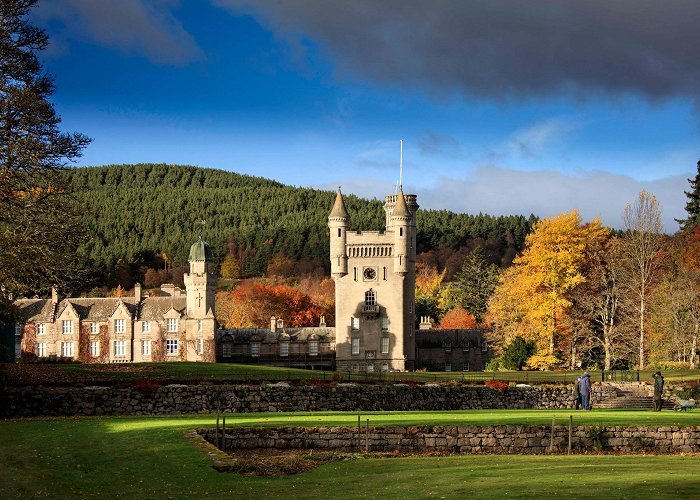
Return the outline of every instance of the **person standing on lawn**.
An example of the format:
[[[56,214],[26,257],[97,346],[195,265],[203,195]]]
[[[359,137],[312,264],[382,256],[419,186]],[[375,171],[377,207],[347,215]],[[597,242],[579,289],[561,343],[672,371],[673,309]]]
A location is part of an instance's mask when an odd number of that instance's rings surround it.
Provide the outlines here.
[[[591,383],[589,374],[586,372],[584,372],[581,377],[579,383],[579,389],[581,396],[581,402],[583,409],[587,410],[591,409],[590,399],[591,395]]]
[[[577,375],[575,382],[573,390],[573,394],[575,399],[575,410],[579,410],[581,406],[581,394],[579,385],[580,383],[581,377]]]
[[[654,411],[661,411],[663,403],[662,398],[663,391],[664,385],[664,378],[659,370],[653,374],[654,380]]]

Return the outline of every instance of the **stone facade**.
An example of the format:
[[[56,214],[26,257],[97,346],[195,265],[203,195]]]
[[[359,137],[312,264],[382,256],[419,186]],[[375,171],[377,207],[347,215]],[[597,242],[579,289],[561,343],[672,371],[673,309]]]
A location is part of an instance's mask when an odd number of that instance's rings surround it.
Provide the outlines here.
[[[415,365],[414,308],[416,237],[416,213],[418,208],[415,195],[404,195],[402,191],[385,199],[386,229],[382,231],[351,232],[350,217],[345,207],[342,195],[339,191],[329,217],[331,273],[335,283],[336,323],[336,366],[339,371],[371,372],[376,371],[413,370]]]
[[[215,282],[211,250],[201,239],[191,247],[189,258],[190,273],[185,275],[186,292],[172,285],[163,285],[158,296],[142,296],[141,286],[136,284],[133,297],[83,298],[69,298],[59,299],[57,291],[53,289],[51,299],[19,299],[15,303],[25,318],[25,324],[18,325],[16,339],[19,356],[45,358],[53,357],[93,362],[121,363],[155,361],[214,361],[216,321],[214,316]]]
[[[304,428],[226,428],[224,436],[213,429],[203,429],[199,431],[211,444],[219,443],[223,450],[271,448],[278,449],[300,449],[335,450],[347,452],[367,451],[371,452],[527,454],[567,453],[569,442],[568,421],[561,421],[554,429],[554,435],[550,426],[494,425],[470,426],[397,426],[364,428],[364,421],[358,433],[357,427]],[[574,453],[590,452],[612,452],[619,453],[648,452],[661,453],[700,452],[700,427],[658,426],[607,426],[603,427],[585,426],[572,426],[571,449]]]

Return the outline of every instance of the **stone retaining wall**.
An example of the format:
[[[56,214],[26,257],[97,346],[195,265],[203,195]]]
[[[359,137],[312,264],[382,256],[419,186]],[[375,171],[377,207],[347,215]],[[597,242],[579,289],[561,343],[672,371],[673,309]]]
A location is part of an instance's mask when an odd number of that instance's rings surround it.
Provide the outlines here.
[[[173,385],[143,388],[95,387],[0,387],[0,417],[98,415],[149,415],[226,412],[257,412],[328,411],[432,410],[554,408],[573,408],[571,388],[567,386],[510,387],[501,391],[482,386],[419,385],[414,387],[402,384],[388,385],[368,385],[340,384],[332,386],[294,385],[281,383],[266,385]],[[614,394],[614,389],[607,386],[593,386],[593,404]]]
[[[553,448],[550,448],[551,426],[531,426],[497,425],[492,426],[454,426],[370,427],[368,435],[364,426],[358,434],[357,428],[344,427],[263,429],[259,428],[238,428],[226,429],[224,441],[219,432],[219,443],[224,450],[251,448],[338,450],[346,452],[368,451],[373,452],[425,452],[531,454],[566,453],[568,449],[568,426],[555,426]],[[700,451],[700,427],[633,427],[611,426],[607,427],[575,426],[572,433],[572,451],[577,453],[597,451],[630,453],[638,452],[671,453]],[[215,429],[199,429],[199,433],[212,444],[217,444]]]

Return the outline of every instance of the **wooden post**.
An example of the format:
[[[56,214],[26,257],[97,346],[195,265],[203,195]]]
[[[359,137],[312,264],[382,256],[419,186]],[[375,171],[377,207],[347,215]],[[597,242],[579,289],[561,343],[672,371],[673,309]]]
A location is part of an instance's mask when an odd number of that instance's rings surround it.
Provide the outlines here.
[[[357,424],[357,448],[358,452],[360,451],[361,447],[361,417],[362,416],[358,415]]]
[[[217,412],[216,426],[215,441],[217,448],[219,447],[219,413]]]
[[[573,423],[573,416],[571,415],[570,414],[569,423],[568,445],[568,453],[566,454],[571,455],[572,445]]]
[[[226,441],[226,420],[225,416],[223,416],[222,423],[222,444],[221,449],[225,451]]]
[[[365,452],[368,453],[369,451],[369,419],[366,419],[366,433]]]
[[[555,417],[553,417],[552,420],[551,430],[550,443],[550,448],[549,446],[550,455],[553,451],[554,447],[554,439],[555,421]]]

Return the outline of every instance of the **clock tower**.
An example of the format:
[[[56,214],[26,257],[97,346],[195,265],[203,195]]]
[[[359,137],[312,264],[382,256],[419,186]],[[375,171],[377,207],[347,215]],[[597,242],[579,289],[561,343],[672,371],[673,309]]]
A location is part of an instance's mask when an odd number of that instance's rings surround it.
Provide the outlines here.
[[[386,231],[373,231],[355,232],[349,231],[350,219],[339,190],[329,218],[331,261],[331,273],[335,281],[336,307],[336,366],[338,371],[372,372],[414,369],[415,355],[415,328],[414,324],[416,212],[418,208],[415,195],[406,195],[400,190],[397,194],[385,196]]]

